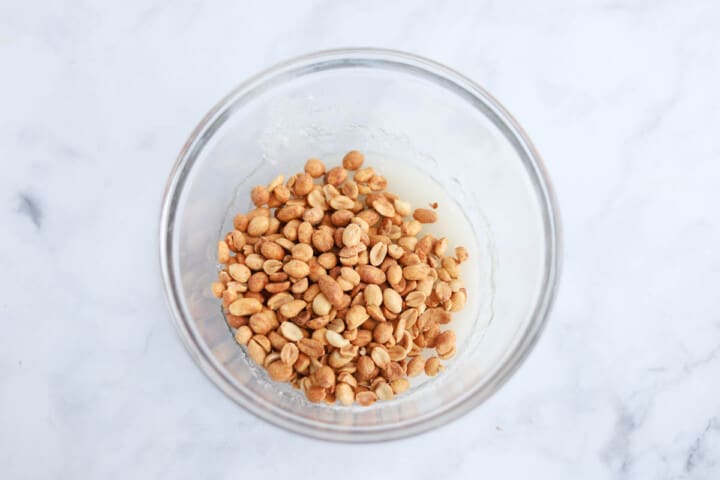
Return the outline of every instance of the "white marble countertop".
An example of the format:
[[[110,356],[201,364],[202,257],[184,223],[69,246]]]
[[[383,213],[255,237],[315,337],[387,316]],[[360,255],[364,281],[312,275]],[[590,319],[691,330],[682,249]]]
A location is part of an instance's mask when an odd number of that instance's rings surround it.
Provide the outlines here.
[[[408,2],[267,2],[253,6],[232,2],[132,2],[108,2],[5,2],[0,5],[0,210],[0,316],[0,476],[4,478],[430,478],[707,479],[720,476],[720,135],[720,3],[596,0],[576,2],[443,2],[449,5]],[[263,423],[225,398],[192,363],[172,328],[159,281],[157,226],[161,190],[181,144],[206,110],[243,78],[278,61],[313,50],[349,45],[391,46],[434,58],[469,75],[492,91],[524,125],[544,157],[556,187],[564,222],[565,258],[561,288],[549,326],[527,363],[496,396],[466,417],[434,432],[392,443],[352,446],[309,440]]]

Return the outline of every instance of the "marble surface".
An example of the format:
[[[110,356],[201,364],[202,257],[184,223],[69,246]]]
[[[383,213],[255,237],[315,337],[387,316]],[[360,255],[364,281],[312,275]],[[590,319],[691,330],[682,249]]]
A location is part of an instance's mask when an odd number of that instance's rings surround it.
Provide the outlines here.
[[[368,2],[130,2],[4,2],[0,4],[0,270],[0,476],[4,478],[390,478],[707,479],[720,477],[720,192],[720,88],[720,3],[710,1],[689,2],[593,0],[573,2]],[[387,46],[429,56],[456,68],[485,85],[518,117],[543,155],[556,188],[564,220],[565,257],[562,284],[550,324],[533,354],[513,379],[486,404],[460,420],[426,435],[386,444],[348,446],[310,440],[264,424],[229,401],[197,370],[174,333],[161,291],[157,250],[157,222],[163,185],[183,141],[205,111],[241,79],[282,59],[318,49],[354,45]]]

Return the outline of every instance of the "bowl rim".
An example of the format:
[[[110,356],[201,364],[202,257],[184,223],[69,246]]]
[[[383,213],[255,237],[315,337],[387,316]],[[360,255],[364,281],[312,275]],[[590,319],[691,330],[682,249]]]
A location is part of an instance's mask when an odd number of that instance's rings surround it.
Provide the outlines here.
[[[177,333],[193,360],[215,386],[236,403],[255,415],[271,424],[312,438],[353,443],[394,440],[419,434],[454,421],[468,413],[496,393],[514,374],[536,345],[544,329],[557,294],[562,256],[560,215],[554,190],[545,166],[537,150],[520,124],[489,92],[469,78],[449,67],[424,57],[398,50],[364,47],[355,47],[324,50],[298,56],[272,66],[252,76],[238,85],[213,106],[193,130],[183,146],[169,175],[162,197],[159,230],[159,253],[164,295]],[[182,187],[192,165],[191,153],[208,129],[234,101],[260,84],[284,72],[332,60],[386,61],[421,70],[426,74],[440,76],[471,94],[493,112],[512,135],[517,147],[524,151],[533,182],[539,196],[546,231],[545,270],[541,291],[526,330],[502,365],[495,370],[482,389],[476,388],[460,401],[451,404],[441,411],[402,423],[361,428],[330,425],[322,428],[276,407],[261,405],[245,392],[236,389],[223,370],[209,354],[194,328],[189,313],[183,309],[172,256],[175,213]]]

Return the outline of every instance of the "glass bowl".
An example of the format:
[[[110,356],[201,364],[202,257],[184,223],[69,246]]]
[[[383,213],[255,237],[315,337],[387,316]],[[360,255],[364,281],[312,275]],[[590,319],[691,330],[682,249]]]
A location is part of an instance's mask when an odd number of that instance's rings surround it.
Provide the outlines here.
[[[443,425],[482,403],[510,378],[529,353],[541,333],[555,295],[559,266],[559,220],[553,192],[538,154],[520,126],[491,95],[469,79],[436,62],[402,52],[372,49],[346,49],[315,53],[284,62],[249,79],[220,101],[201,121],[184,146],[165,186],[160,225],[160,256],[165,292],[178,333],[197,364],[226,395],[259,417],[289,430],[322,439],[355,442],[385,440],[412,435]],[[255,184],[266,184],[276,175],[300,172],[307,158],[337,155],[356,148],[374,156],[373,166],[382,173],[387,167],[391,191],[394,183],[422,198],[425,187],[445,189],[456,223],[469,225],[467,238],[451,239],[451,243],[467,245],[474,263],[464,272],[469,288],[466,312],[451,325],[459,331],[458,353],[442,373],[390,401],[379,401],[370,407],[309,404],[301,392],[269,380],[265,372],[250,361],[235,340],[209,287],[217,276],[215,245],[232,227],[233,214],[250,209],[249,192]],[[424,174],[402,178],[403,169]]]

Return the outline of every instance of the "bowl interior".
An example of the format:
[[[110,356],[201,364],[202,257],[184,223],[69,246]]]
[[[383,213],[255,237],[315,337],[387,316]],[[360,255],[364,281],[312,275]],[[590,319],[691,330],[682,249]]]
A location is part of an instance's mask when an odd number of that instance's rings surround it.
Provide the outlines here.
[[[202,123],[183,152],[168,191],[164,242],[168,295],[184,340],[204,370],[228,395],[262,417],[293,430],[325,438],[360,440],[391,438],[423,430],[462,413],[487,397],[507,378],[527,352],[542,327],[554,286],[556,242],[551,200],[530,148],[500,107],[475,86],[443,68],[414,58],[381,54],[325,54],[287,64],[251,80],[224,100]],[[458,353],[442,374],[395,399],[369,408],[313,405],[292,388],[269,381],[263,370],[253,365],[236,343],[208,286],[216,277],[215,244],[232,226],[233,215],[249,209],[249,192],[256,184],[265,184],[277,174],[290,175],[301,170],[307,157],[332,159],[351,148],[369,152],[374,167],[387,175],[391,188],[423,201],[423,193],[437,187],[448,196],[449,216],[465,238],[450,238],[451,245],[467,245],[474,261],[463,271],[470,294],[466,311],[452,323],[462,333]],[[403,168],[414,173],[405,178]]]

